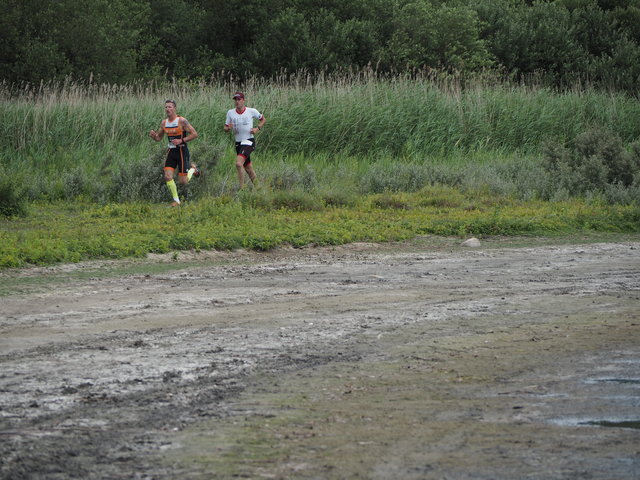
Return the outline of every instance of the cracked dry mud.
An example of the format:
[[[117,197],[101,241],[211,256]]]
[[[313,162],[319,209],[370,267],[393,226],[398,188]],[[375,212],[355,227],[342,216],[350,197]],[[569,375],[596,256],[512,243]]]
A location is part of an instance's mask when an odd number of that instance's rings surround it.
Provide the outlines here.
[[[190,259],[107,262],[18,270],[0,274],[5,293],[0,298],[0,476],[7,479],[209,479],[213,478],[340,479],[627,479],[640,477],[640,246],[635,239],[612,243],[513,247],[489,240],[476,249],[459,248],[457,240],[434,245],[429,239],[401,245],[363,245],[257,253],[199,254]]]

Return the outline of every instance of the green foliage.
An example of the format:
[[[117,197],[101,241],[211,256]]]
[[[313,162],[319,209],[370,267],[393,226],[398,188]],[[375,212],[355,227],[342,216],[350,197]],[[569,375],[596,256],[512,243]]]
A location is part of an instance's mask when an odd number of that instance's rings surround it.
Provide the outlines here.
[[[570,164],[558,166],[558,172],[542,165],[543,144],[563,146],[587,130],[614,131],[633,160],[631,145],[640,137],[640,103],[623,94],[604,94],[593,90],[558,93],[542,88],[520,87],[482,75],[462,89],[456,77],[402,76],[383,78],[372,74],[329,77],[308,86],[303,77],[291,77],[292,83],[257,82],[248,87],[249,104],[258,107],[268,118],[266,129],[258,134],[258,147],[252,156],[261,184],[269,189],[288,191],[299,190],[319,197],[325,205],[352,205],[357,195],[390,192],[415,192],[432,185],[454,186],[470,191],[479,189],[523,199],[568,199],[577,194],[590,198],[603,195],[607,201],[628,203],[637,197],[637,187],[626,164],[606,160],[607,174],[595,164],[576,177]],[[161,178],[166,146],[149,140],[148,131],[160,122],[164,97],[177,98],[179,109],[199,131],[200,137],[189,145],[193,159],[205,173],[179,192],[191,200],[234,193],[237,183],[232,140],[221,130],[232,87],[216,84],[159,86],[155,89],[139,90],[134,86],[103,90],[94,85],[72,83],[42,91],[39,98],[30,95],[5,102],[5,120],[16,127],[9,141],[0,148],[0,162],[7,171],[15,172],[14,179],[28,200],[91,200],[101,203],[144,200],[165,203],[169,195]]]
[[[146,34],[145,42],[147,49],[144,60],[157,69],[173,71],[176,76],[183,78],[203,76],[208,77],[214,73],[207,64],[210,58],[211,51],[208,45],[203,43],[206,39],[207,24],[202,21],[207,12],[196,3],[184,0],[156,0],[147,3],[150,7],[148,25],[144,30]]]
[[[379,193],[388,191],[393,192],[413,192],[419,190],[430,183],[429,168],[428,166],[409,163],[393,162],[378,162],[372,165],[370,169],[360,178],[360,191],[366,193]]]
[[[394,17],[395,27],[386,52],[386,61],[389,66],[396,69],[411,68],[421,69],[425,66],[460,71],[473,71],[491,66],[492,58],[479,36],[478,20],[476,12],[469,7],[459,6],[450,6],[445,3],[438,5],[422,0],[405,3]]]
[[[417,197],[417,205],[421,207],[435,207],[441,209],[458,208],[463,207],[466,203],[465,197],[460,190],[450,188],[441,186],[425,188],[420,191]]]
[[[27,204],[25,196],[20,190],[19,186],[15,185],[15,180],[11,181],[7,176],[0,181],[0,216],[8,217],[15,216],[25,216],[27,213]]]
[[[125,169],[113,169],[109,174],[109,178],[107,182],[108,188],[103,199],[95,198],[99,201],[119,201],[128,202],[140,200],[145,200],[153,202],[161,202],[168,199],[167,188],[163,179],[163,167],[166,154],[161,153],[144,158],[135,159],[129,163]]]
[[[296,190],[290,191],[278,191],[274,192],[271,203],[273,208],[287,209],[293,211],[307,211],[322,210],[323,206],[318,197],[307,192]]]
[[[554,144],[547,145],[544,157],[544,166],[551,175],[550,189],[565,191],[570,195],[604,194],[609,200],[626,198],[630,201],[640,202],[640,197],[635,197],[640,179],[640,144],[635,143],[629,151],[625,149],[619,136],[609,131],[598,129],[592,129],[577,136],[570,145]],[[621,194],[626,187],[632,187],[628,193],[635,192],[632,196]]]
[[[140,52],[145,50],[146,46],[140,44],[143,39],[141,32],[145,29],[151,6],[145,2],[133,2],[121,0],[89,0],[82,2],[72,2],[65,0],[54,2],[44,2],[33,0],[7,0],[9,4],[2,12],[10,11],[10,20],[5,19],[10,34],[5,42],[9,47],[3,60],[5,71],[3,75],[12,80],[38,83],[42,80],[61,79],[68,75],[107,82],[119,81],[124,82],[134,80],[139,73]]]
[[[301,168],[296,168],[296,166],[288,164],[284,162],[281,162],[270,169],[267,169],[265,174],[269,176],[271,187],[278,190],[285,190],[300,189],[308,191],[313,189],[318,185],[318,181],[316,177],[316,173],[310,165],[306,165]]]
[[[193,201],[175,210],[144,202],[95,204],[62,202],[34,205],[26,218],[0,218],[0,268],[25,266],[29,264],[46,265],[61,262],[75,262],[87,259],[137,257],[150,253],[169,253],[175,250],[233,249],[244,248],[266,250],[283,245],[335,245],[359,241],[378,242],[402,240],[425,234],[449,236],[543,234],[595,231],[604,232],[640,232],[640,206],[612,206],[581,201],[554,202],[520,201],[477,191],[464,193],[442,187],[429,187],[414,193],[384,193],[366,197],[351,207],[323,207],[316,202],[310,209],[308,193],[274,192],[273,197],[256,192],[242,192],[243,197],[236,201],[228,197]]]
[[[390,209],[406,209],[410,208],[410,204],[406,197],[406,195],[401,193],[393,194],[386,192],[381,194],[375,195],[371,200],[371,204],[377,208]]]
[[[268,75],[274,65],[281,65],[285,71],[297,71],[305,69],[318,69],[327,59],[326,57],[328,53],[325,48],[318,49],[313,37],[311,31],[310,19],[305,18],[303,14],[292,8],[288,8],[278,14],[268,25],[261,29],[261,35],[258,39],[254,61],[260,73]]]
[[[337,187],[326,186],[325,188],[321,188],[317,193],[325,207],[354,207],[357,203],[358,199],[353,189],[349,188],[345,188],[341,189]]]
[[[223,80],[244,83],[252,78],[275,79],[288,74],[304,72],[312,82],[317,76],[373,68],[379,73],[453,71],[463,79],[472,73],[490,69],[508,78],[570,89],[577,81],[637,94],[640,50],[640,6],[636,0],[605,1],[597,0],[519,1],[514,0],[470,1],[394,0],[363,0],[314,2],[294,0],[200,0],[196,2],[185,0],[88,0],[83,2],[20,0],[5,0],[0,18],[2,79],[9,83],[38,89],[41,82],[75,80],[112,84],[144,79],[158,82]]]
[[[554,2],[534,2],[530,5],[509,0],[497,0],[490,2],[478,2],[478,14],[483,26],[481,36],[487,43],[488,49],[507,73],[522,79],[533,77],[553,85],[569,88],[578,81],[596,84],[604,87],[624,90],[633,93],[638,89],[638,50],[640,46],[637,25],[632,19],[638,18],[638,6],[625,1],[613,6],[595,0],[562,0]]]
[[[272,190],[261,188],[256,192],[252,192],[246,189],[239,192],[238,197],[242,204],[254,208],[267,210],[274,209],[285,209],[293,211],[307,211],[322,210],[323,206],[322,200],[317,196],[303,190],[298,189],[288,190]]]
[[[483,2],[479,9],[480,17],[485,26],[484,34],[490,50],[507,72],[519,75],[537,72],[547,72],[552,75],[562,75],[566,73],[580,70],[576,63],[581,57],[581,49],[574,35],[574,26],[569,11],[553,2],[536,2],[531,6],[507,0],[499,0],[494,2]]]

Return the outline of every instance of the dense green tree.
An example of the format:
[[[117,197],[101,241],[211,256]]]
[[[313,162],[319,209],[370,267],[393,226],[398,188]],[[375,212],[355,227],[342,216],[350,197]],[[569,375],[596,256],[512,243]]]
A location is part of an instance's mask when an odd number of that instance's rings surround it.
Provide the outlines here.
[[[338,68],[363,67],[369,64],[374,64],[378,61],[377,53],[380,48],[380,44],[379,39],[376,35],[375,23],[367,20],[351,19],[347,19],[335,24],[332,29],[328,31],[330,35],[327,41],[328,50],[335,53],[336,56],[335,63]]]
[[[626,5],[615,8],[610,12],[610,17],[625,35],[626,35],[633,41],[640,44],[640,0],[633,0]]]
[[[585,75],[589,79],[596,85],[613,89],[620,89],[625,90],[634,94],[638,94],[638,88],[640,85],[640,46],[627,38],[621,38],[612,46],[611,51],[606,54],[593,58],[587,67]]]
[[[610,21],[611,16],[600,7],[595,0],[594,0],[581,7],[572,11],[570,17],[570,21],[573,26],[573,36],[577,44],[580,45],[586,55],[590,57],[599,57],[605,54],[611,53],[617,40],[620,38],[620,34],[616,27],[615,23]]]
[[[301,13],[292,8],[287,8],[276,15],[274,19],[260,29],[252,55],[252,63],[260,75],[269,75],[283,70],[291,72],[304,69],[314,70],[328,60],[329,51],[320,44],[316,42],[311,31],[310,21]]]
[[[547,73],[554,78],[584,69],[585,65],[584,47],[580,45],[575,36],[575,26],[570,12],[564,7],[554,3],[538,2],[529,7],[510,0],[497,0],[483,5],[477,9],[483,24],[482,37],[486,39],[489,49],[507,72],[520,76],[536,73]]]
[[[42,4],[36,0],[3,0],[2,11],[0,18],[0,27],[3,33],[3,40],[0,44],[0,51],[2,55],[3,71],[3,76],[10,81],[26,81],[37,82],[63,76],[72,71],[55,31],[64,28],[63,18],[51,3]]]
[[[431,0],[324,0],[320,6],[316,0],[88,0],[79,3],[68,0],[0,0],[0,29],[4,35],[0,48],[3,81],[32,82],[70,77],[105,82],[126,82],[140,78],[206,78],[223,75],[241,79],[254,75],[269,77],[302,69],[311,72],[356,69],[371,65],[384,73],[429,67],[468,73],[492,67],[521,80],[533,74],[560,86],[580,80],[637,93],[640,79],[640,0]]]
[[[269,23],[273,21],[284,8],[284,3],[291,3],[286,0],[200,0],[199,4],[204,12],[200,20],[203,25],[203,45],[213,53],[210,64],[212,72],[218,74],[224,72],[240,76],[254,75],[256,67],[251,64],[252,50],[260,47],[258,40],[264,28],[268,28]]]
[[[184,0],[144,0],[150,10],[147,34],[147,42],[152,46],[152,50],[145,58],[145,65],[148,70],[181,78],[188,78],[207,74],[204,67],[210,60],[213,54],[206,44],[206,26],[204,22],[207,12],[201,7],[192,1]]]
[[[270,0],[268,14],[253,13],[241,17],[243,21],[230,25],[221,25],[222,19],[216,22],[226,31],[235,32],[234,36],[219,41],[224,55],[234,57],[241,75],[253,74],[272,76],[284,71],[292,72],[301,69],[310,71],[329,70],[363,66],[374,61],[379,47],[376,17],[384,5],[383,0],[358,0],[354,2],[328,2],[320,9],[315,2],[304,0],[292,1]],[[215,42],[220,33],[213,33],[209,40]]]
[[[476,12],[465,6],[434,5],[426,0],[417,0],[405,4],[400,8],[395,17],[394,31],[389,42],[385,59],[387,64],[394,69],[431,67],[467,71],[472,71],[489,66],[493,59],[479,36],[479,24]]]
[[[44,2],[37,0],[4,0],[6,7],[2,9],[9,17],[12,24],[2,30],[9,32],[2,51],[5,74],[10,80],[36,82],[72,75],[82,78],[92,77],[100,81],[111,82],[133,80],[139,73],[139,60],[146,47],[140,42],[149,13],[148,4],[123,0],[87,0],[80,2],[61,0],[54,2]]]

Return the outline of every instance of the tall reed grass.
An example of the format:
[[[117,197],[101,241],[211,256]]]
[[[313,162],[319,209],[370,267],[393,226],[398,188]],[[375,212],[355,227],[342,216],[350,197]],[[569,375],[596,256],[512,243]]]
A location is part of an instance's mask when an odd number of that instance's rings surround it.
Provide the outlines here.
[[[606,129],[617,133],[626,146],[640,139],[640,103],[633,97],[587,89],[559,92],[540,87],[517,85],[486,76],[464,83],[452,77],[417,75],[380,76],[368,71],[333,76],[313,75],[301,72],[267,81],[254,79],[240,85],[232,81],[143,83],[104,85],[69,81],[32,86],[0,85],[0,95],[6,124],[13,126],[0,151],[0,165],[29,200],[85,197],[99,202],[124,198],[161,200],[164,192],[160,183],[163,146],[148,138],[149,129],[156,128],[164,115],[164,99],[176,100],[179,114],[189,119],[201,136],[191,145],[194,160],[205,167],[207,179],[194,188],[194,194],[218,195],[234,189],[235,171],[231,138],[222,131],[226,111],[233,106],[230,96],[238,88],[247,93],[247,105],[257,107],[268,119],[253,156],[256,169],[267,186],[310,191],[372,193],[387,190],[418,190],[424,186],[441,183],[466,188],[489,188],[505,194],[541,197],[540,183],[545,181],[541,158],[545,142],[567,143],[589,129]],[[152,190],[135,188],[137,181]]]

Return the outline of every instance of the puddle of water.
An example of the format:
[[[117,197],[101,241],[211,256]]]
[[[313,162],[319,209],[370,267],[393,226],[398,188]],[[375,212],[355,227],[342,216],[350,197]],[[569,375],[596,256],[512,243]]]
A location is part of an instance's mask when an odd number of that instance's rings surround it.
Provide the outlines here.
[[[598,421],[594,421],[580,422],[579,425],[588,425],[606,427],[626,428],[635,429],[640,429],[640,420],[618,421],[613,421],[602,420]]]
[[[640,379],[634,378],[598,378],[594,379],[590,379],[585,382],[590,384],[601,383],[614,383],[625,384],[640,385]]]
[[[584,418],[560,418],[552,419],[548,422],[560,426],[584,426],[607,427],[617,428],[640,429],[640,419],[628,420],[608,420],[589,418],[582,417]]]

